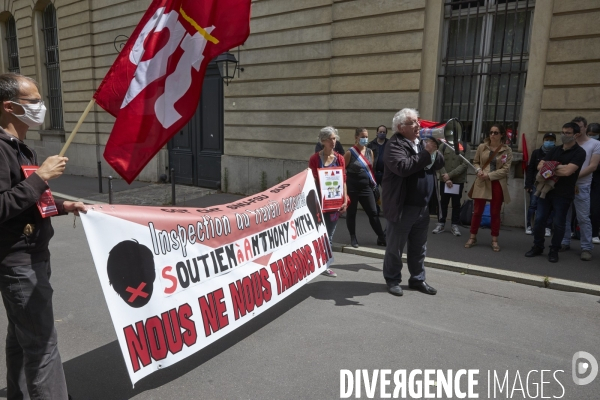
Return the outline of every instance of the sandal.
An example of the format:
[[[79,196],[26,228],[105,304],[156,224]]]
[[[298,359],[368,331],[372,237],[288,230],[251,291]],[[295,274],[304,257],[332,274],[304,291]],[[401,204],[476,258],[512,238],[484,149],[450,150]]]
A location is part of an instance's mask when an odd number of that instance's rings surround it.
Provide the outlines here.
[[[493,250],[493,251],[498,252],[500,251],[500,246],[499,246],[497,241],[493,241],[491,242],[491,246]]]
[[[475,238],[469,238],[469,240],[465,243],[464,247],[466,248],[470,248],[477,244],[477,239]]]

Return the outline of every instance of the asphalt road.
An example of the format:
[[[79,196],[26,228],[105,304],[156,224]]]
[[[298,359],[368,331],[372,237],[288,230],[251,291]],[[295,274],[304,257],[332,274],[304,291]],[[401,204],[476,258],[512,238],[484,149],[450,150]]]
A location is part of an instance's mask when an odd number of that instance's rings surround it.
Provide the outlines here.
[[[600,377],[587,386],[575,386],[571,377],[571,360],[576,351],[587,351],[600,360],[600,300],[594,296],[556,291],[433,269],[427,270],[427,281],[439,290],[438,296],[429,296],[406,289],[403,298],[388,295],[382,282],[381,261],[352,255],[336,253],[335,269],[339,276],[335,279],[320,276],[282,302],[234,332],[176,365],[157,372],[142,380],[132,389],[80,221],[73,230],[73,217],[53,218],[56,234],[51,245],[53,273],[55,319],[69,390],[75,399],[315,399],[340,399],[340,370],[373,369],[407,370],[407,374],[414,369],[479,369],[477,392],[480,398],[488,398],[487,372],[492,371],[503,377],[507,370],[511,389],[518,371],[524,386],[530,370],[529,389],[532,397],[542,369],[553,371],[544,375],[544,396],[560,396],[564,390],[564,399],[597,399],[600,392]],[[0,363],[0,389],[6,385],[4,363]],[[0,326],[6,326],[6,317],[2,312]],[[512,398],[524,398],[518,390]],[[500,260],[506,253],[492,254]],[[506,398],[506,390],[495,398]],[[5,388],[0,390],[0,397],[6,396]],[[555,372],[560,386],[551,374]],[[367,398],[362,386],[362,398]],[[381,397],[377,388],[375,398]]]

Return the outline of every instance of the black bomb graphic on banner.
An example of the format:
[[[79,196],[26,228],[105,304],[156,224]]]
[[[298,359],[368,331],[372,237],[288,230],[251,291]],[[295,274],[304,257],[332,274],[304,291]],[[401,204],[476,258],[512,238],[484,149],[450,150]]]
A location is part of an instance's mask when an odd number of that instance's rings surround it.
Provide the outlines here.
[[[152,252],[150,249],[134,240],[130,240],[121,242],[112,248],[109,254],[107,265],[107,273],[110,284],[116,292],[124,301],[129,307],[138,308],[145,306],[150,301],[153,290],[153,284],[156,277],[155,266]]]
[[[315,190],[311,190],[308,194],[307,199],[306,197],[307,206],[312,216],[315,223],[315,226],[318,230],[319,224],[324,225],[324,221],[320,203],[318,196]]]

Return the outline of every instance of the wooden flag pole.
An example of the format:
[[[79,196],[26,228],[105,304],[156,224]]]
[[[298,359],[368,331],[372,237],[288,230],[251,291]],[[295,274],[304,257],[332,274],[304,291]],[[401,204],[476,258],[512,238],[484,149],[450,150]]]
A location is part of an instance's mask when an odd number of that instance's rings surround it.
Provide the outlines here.
[[[78,122],[59,154],[59,156],[63,157],[79,129],[90,111],[95,103],[95,99],[92,99],[84,111],[80,118]]]

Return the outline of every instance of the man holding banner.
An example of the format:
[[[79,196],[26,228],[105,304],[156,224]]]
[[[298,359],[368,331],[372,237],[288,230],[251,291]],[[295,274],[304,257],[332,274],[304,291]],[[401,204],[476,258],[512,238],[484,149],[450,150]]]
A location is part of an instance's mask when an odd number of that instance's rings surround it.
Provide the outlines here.
[[[435,171],[444,166],[444,158],[437,150],[438,146],[436,140],[430,139],[422,143],[419,139],[419,123],[417,110],[406,108],[397,113],[393,119],[393,126],[396,132],[390,139],[384,153],[385,169],[383,179],[383,185],[386,189],[383,194],[383,203],[384,215],[388,221],[386,254],[384,258],[383,273],[390,293],[397,296],[402,296],[403,292],[400,286],[402,265],[402,250],[407,244],[407,264],[410,274],[409,287],[427,294],[434,295],[438,292],[426,283],[424,265],[429,219],[428,204],[435,187]]]
[[[7,373],[7,398],[58,399],[67,399],[68,395],[61,359],[58,351],[52,304],[52,288],[49,282],[51,272],[48,245],[53,233],[49,217],[55,215],[64,215],[70,212],[86,211],[83,203],[53,200],[46,181],[62,175],[68,158],[51,155],[38,169],[36,153],[23,142],[29,128],[43,124],[46,111],[36,83],[33,79],[17,74],[0,74],[0,232],[0,288],[8,319],[8,331],[6,341]]]

